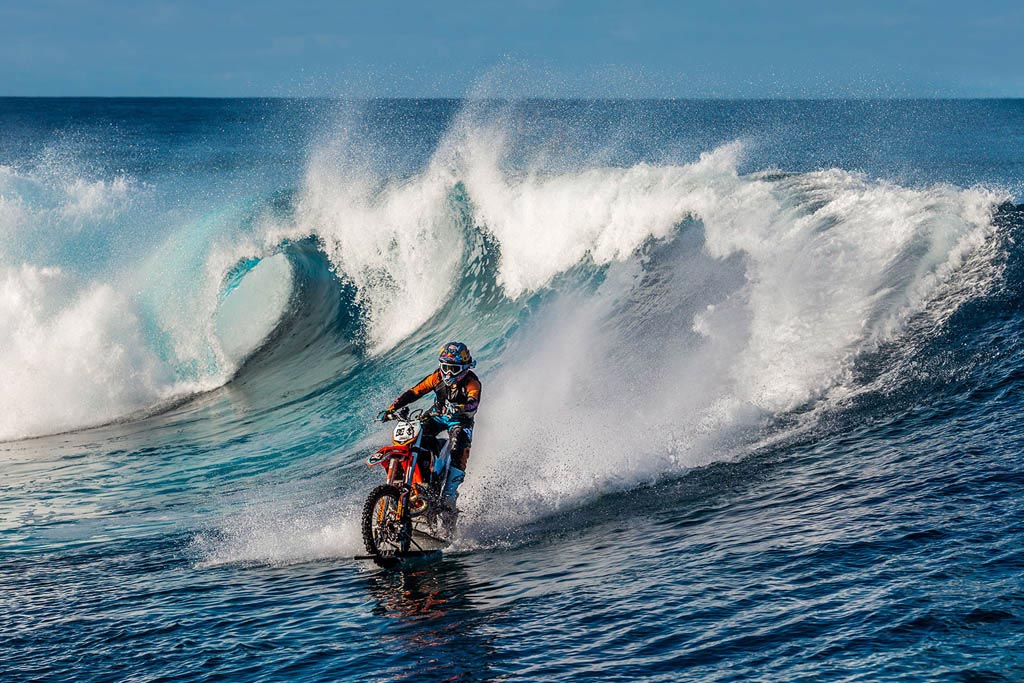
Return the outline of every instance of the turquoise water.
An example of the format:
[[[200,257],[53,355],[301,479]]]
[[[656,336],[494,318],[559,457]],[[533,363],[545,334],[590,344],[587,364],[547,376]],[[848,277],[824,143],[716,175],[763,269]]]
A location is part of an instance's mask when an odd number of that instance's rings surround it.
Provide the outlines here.
[[[0,673],[4,680],[655,680],[1016,681],[1024,675],[1021,426],[1021,203],[1024,184],[1024,103],[1019,101],[765,102],[158,100],[0,99],[0,438]],[[469,343],[485,388],[455,543],[442,559],[387,572],[357,561],[361,501],[380,476],[362,461],[389,436],[371,417],[432,367],[437,347],[451,337]]]

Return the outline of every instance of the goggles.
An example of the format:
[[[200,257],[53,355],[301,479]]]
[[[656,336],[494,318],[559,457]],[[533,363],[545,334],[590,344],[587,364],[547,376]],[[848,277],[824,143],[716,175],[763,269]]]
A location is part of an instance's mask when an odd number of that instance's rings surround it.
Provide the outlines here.
[[[445,363],[443,361],[440,365],[440,369],[443,375],[448,377],[456,375],[468,368],[468,365],[461,364]]]

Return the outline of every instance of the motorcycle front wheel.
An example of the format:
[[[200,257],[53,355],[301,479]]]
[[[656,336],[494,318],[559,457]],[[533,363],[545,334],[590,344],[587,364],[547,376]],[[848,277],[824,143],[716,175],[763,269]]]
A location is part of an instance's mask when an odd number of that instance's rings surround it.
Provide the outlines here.
[[[412,526],[407,509],[399,517],[398,512],[401,493],[394,485],[384,484],[373,489],[367,498],[363,508],[362,523],[362,533],[365,546],[369,554],[373,556],[378,565],[388,567],[397,565],[400,561],[400,554],[408,552],[411,540]]]

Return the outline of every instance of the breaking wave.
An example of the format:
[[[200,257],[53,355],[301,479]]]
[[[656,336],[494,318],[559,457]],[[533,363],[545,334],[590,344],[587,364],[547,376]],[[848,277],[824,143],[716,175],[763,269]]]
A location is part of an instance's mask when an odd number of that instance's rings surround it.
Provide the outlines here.
[[[946,185],[907,187],[836,168],[804,173],[739,172],[745,148],[739,141],[709,149],[690,162],[611,164],[592,156],[573,159],[524,143],[505,113],[467,106],[417,168],[395,171],[374,157],[373,147],[344,129],[318,138],[295,185],[252,200],[179,216],[161,203],[161,188],[120,176],[102,179],[4,167],[0,215],[7,237],[46,227],[77,235],[97,226],[139,236],[141,222],[156,215],[168,227],[162,239],[88,259],[40,240],[5,249],[0,323],[11,331],[0,348],[0,371],[10,380],[0,410],[0,437],[12,439],[136,417],[224,385],[258,387],[262,402],[301,412],[332,390],[361,423],[404,382],[425,370],[438,343],[462,337],[477,353],[486,386],[472,468],[463,499],[479,534],[530,519],[609,489],[628,488],[692,466],[741,454],[769,434],[780,416],[807,414],[858,392],[857,359],[902,336],[911,320],[930,315],[938,324],[964,301],[983,295],[998,279],[1003,255],[996,218],[1005,196],[995,191]],[[344,449],[362,448],[366,427],[358,427]]]

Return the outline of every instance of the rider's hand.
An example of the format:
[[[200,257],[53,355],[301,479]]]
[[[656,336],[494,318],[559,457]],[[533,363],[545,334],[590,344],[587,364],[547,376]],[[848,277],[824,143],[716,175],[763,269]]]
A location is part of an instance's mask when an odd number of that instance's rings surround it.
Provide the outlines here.
[[[386,422],[394,418],[394,413],[389,409],[387,409],[382,411],[378,414],[376,419],[381,422]]]

